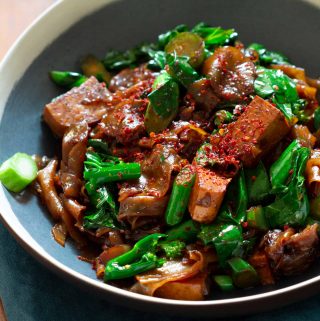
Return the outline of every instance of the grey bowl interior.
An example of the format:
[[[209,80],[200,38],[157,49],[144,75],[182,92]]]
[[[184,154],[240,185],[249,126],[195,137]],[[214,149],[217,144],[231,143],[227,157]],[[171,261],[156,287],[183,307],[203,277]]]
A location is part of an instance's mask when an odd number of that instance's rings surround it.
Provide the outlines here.
[[[90,52],[102,58],[108,49],[127,49],[143,41],[154,41],[158,34],[182,22],[191,26],[201,21],[228,28],[233,27],[239,32],[240,38],[244,43],[257,42],[264,44],[269,48],[285,53],[296,65],[305,67],[309,75],[316,76],[320,74],[320,47],[317,38],[320,28],[320,10],[304,2],[291,0],[270,0],[266,1],[242,0],[199,0],[195,1],[177,0],[132,0],[116,2],[83,19],[62,35],[37,57],[17,84],[9,97],[0,126],[0,162],[4,160],[17,151],[52,156],[59,154],[60,147],[45,124],[41,123],[41,113],[44,105],[61,92],[48,78],[48,71],[54,69],[78,70],[80,58]],[[78,252],[70,242],[65,249],[57,245],[50,235],[50,230],[53,222],[37,198],[26,191],[22,196],[17,197],[9,193],[5,193],[17,217],[32,236],[49,254],[67,266],[95,280],[95,275],[89,265],[77,259]],[[217,293],[211,298],[216,300],[258,294],[283,288],[308,279],[317,276],[320,270],[320,265],[317,263],[303,275],[281,281],[278,285],[272,287],[258,288],[248,291],[238,291],[225,295]],[[274,302],[274,306],[297,299],[297,295],[283,295],[282,301]],[[214,311],[214,307],[206,306],[196,314],[205,314],[208,310]],[[250,307],[246,311],[263,310],[267,307]],[[311,287],[305,291],[304,295],[313,293],[315,289]],[[229,315],[237,312],[231,311],[226,311],[219,314]]]

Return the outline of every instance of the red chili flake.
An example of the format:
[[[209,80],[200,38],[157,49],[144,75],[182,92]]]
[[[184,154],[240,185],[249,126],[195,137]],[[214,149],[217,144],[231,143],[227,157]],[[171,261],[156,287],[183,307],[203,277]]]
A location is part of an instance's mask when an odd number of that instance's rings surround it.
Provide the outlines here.
[[[294,171],[295,170],[291,169],[289,171],[289,175],[292,175]]]
[[[249,227],[248,226],[248,222],[242,222],[242,226],[245,228]]]
[[[284,232],[285,231],[289,229],[289,225],[284,225],[283,230],[284,228]]]
[[[253,175],[251,178],[252,181],[254,182],[255,181],[257,177]]]

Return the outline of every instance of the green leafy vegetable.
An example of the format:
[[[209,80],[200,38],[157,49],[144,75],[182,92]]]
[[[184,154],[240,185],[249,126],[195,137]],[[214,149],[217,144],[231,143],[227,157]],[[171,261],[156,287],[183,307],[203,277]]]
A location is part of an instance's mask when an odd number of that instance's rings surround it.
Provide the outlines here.
[[[84,171],[83,175],[85,180],[87,180],[85,187],[90,200],[91,206],[83,220],[83,226],[86,228],[91,229],[103,227],[118,228],[121,226],[117,219],[118,207],[116,203],[113,191],[114,187],[109,183],[124,179],[128,179],[128,177],[138,178],[140,175],[140,164],[134,163],[125,163],[118,158],[108,154],[108,146],[104,141],[94,139],[96,140],[89,140],[89,146],[100,152],[88,151],[86,154],[86,159],[84,162]]]
[[[281,192],[287,191],[287,187],[286,184],[288,179],[290,175],[290,170],[292,170],[293,162],[294,152],[301,148],[301,146],[298,140],[291,141],[291,143],[280,156],[272,165],[270,168],[270,176],[272,187],[272,192],[275,194]]]
[[[234,42],[238,37],[237,31],[236,33],[234,29],[223,29],[220,27],[212,27],[202,22],[198,24],[191,30],[191,31],[198,34],[199,35],[204,39],[206,47],[208,48],[212,48],[229,44],[233,44]]]
[[[271,98],[276,105],[291,122],[295,115],[301,110],[302,106],[302,102],[299,98],[296,88],[296,85],[294,81],[283,73],[281,70],[266,69],[262,67],[257,68],[258,76],[254,83],[255,93],[264,98]]]
[[[196,240],[196,237],[199,231],[199,224],[191,219],[190,219],[173,228],[169,229],[167,232],[167,241],[179,240],[188,243],[190,243]]]
[[[263,45],[257,43],[253,43],[248,46],[249,49],[252,49],[258,52],[259,56],[259,60],[261,64],[267,66],[271,64],[290,64],[288,58],[282,54],[277,52],[267,50]]]
[[[260,161],[257,167],[252,169],[246,168],[245,171],[246,183],[248,194],[250,204],[258,204],[265,200],[270,194],[271,187],[268,175],[264,166],[262,162]]]
[[[103,227],[118,228],[120,224],[118,223],[117,218],[118,208],[116,204],[112,194],[106,185],[96,190],[91,186],[91,185],[89,181],[86,185],[86,189],[88,193],[90,199],[91,209],[87,211],[83,219],[83,224],[84,228],[89,229],[93,229]]]
[[[228,224],[223,224],[219,223],[221,224],[203,225],[199,234],[198,233],[198,238],[203,241],[204,245],[214,245],[219,259],[219,263],[223,266],[226,264],[226,260],[233,256],[240,256],[243,252],[242,246],[243,244],[243,237],[239,226]]]
[[[185,57],[179,57],[175,55],[169,54],[166,55],[166,60],[168,67],[168,72],[171,76],[185,87],[188,88],[188,86],[200,78],[199,74],[196,71],[189,63],[189,58],[184,56]]]
[[[309,213],[309,203],[304,183],[305,179],[304,174],[306,163],[310,155],[310,151],[308,148],[302,147],[293,152],[292,162],[291,167],[293,171],[289,182],[285,191],[277,194],[275,202],[265,207],[265,216],[268,222],[268,225],[273,228],[281,228],[286,225],[295,226],[303,226]]]
[[[246,184],[245,177],[243,169],[242,168],[239,174],[236,178],[234,178],[229,186],[217,218],[217,221],[222,222],[226,222],[232,224],[239,224],[245,221],[246,217],[246,212],[248,205],[248,197]]]

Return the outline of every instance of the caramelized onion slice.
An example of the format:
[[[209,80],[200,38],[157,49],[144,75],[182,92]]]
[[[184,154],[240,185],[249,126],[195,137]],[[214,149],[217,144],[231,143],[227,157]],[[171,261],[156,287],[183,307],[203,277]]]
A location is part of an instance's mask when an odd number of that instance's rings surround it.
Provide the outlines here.
[[[51,231],[54,239],[57,243],[64,247],[67,236],[67,230],[66,225],[62,222],[58,222],[60,223],[57,223],[53,226]]]

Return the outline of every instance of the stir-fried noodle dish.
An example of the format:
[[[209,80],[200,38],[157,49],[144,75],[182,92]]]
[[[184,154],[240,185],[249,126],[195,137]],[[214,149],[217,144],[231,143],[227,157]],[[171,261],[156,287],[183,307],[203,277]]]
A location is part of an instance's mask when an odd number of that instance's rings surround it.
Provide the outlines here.
[[[79,248],[79,258],[91,264],[98,278],[109,284],[131,291],[151,296],[181,300],[204,300],[210,293],[273,284],[283,278],[302,273],[311,266],[319,254],[320,204],[320,112],[317,97],[320,81],[307,76],[304,69],[293,65],[288,58],[257,43],[246,45],[241,42],[236,31],[199,23],[191,29],[182,24],[160,35],[155,43],[144,43],[126,51],[109,51],[101,60],[90,54],[81,60],[81,72],[51,71],[50,77],[64,92],[45,106],[42,117],[61,146],[61,157],[31,156],[19,151],[0,166],[0,180],[11,192],[19,192],[27,186],[36,192],[53,218],[52,237],[62,246],[71,241]]]

